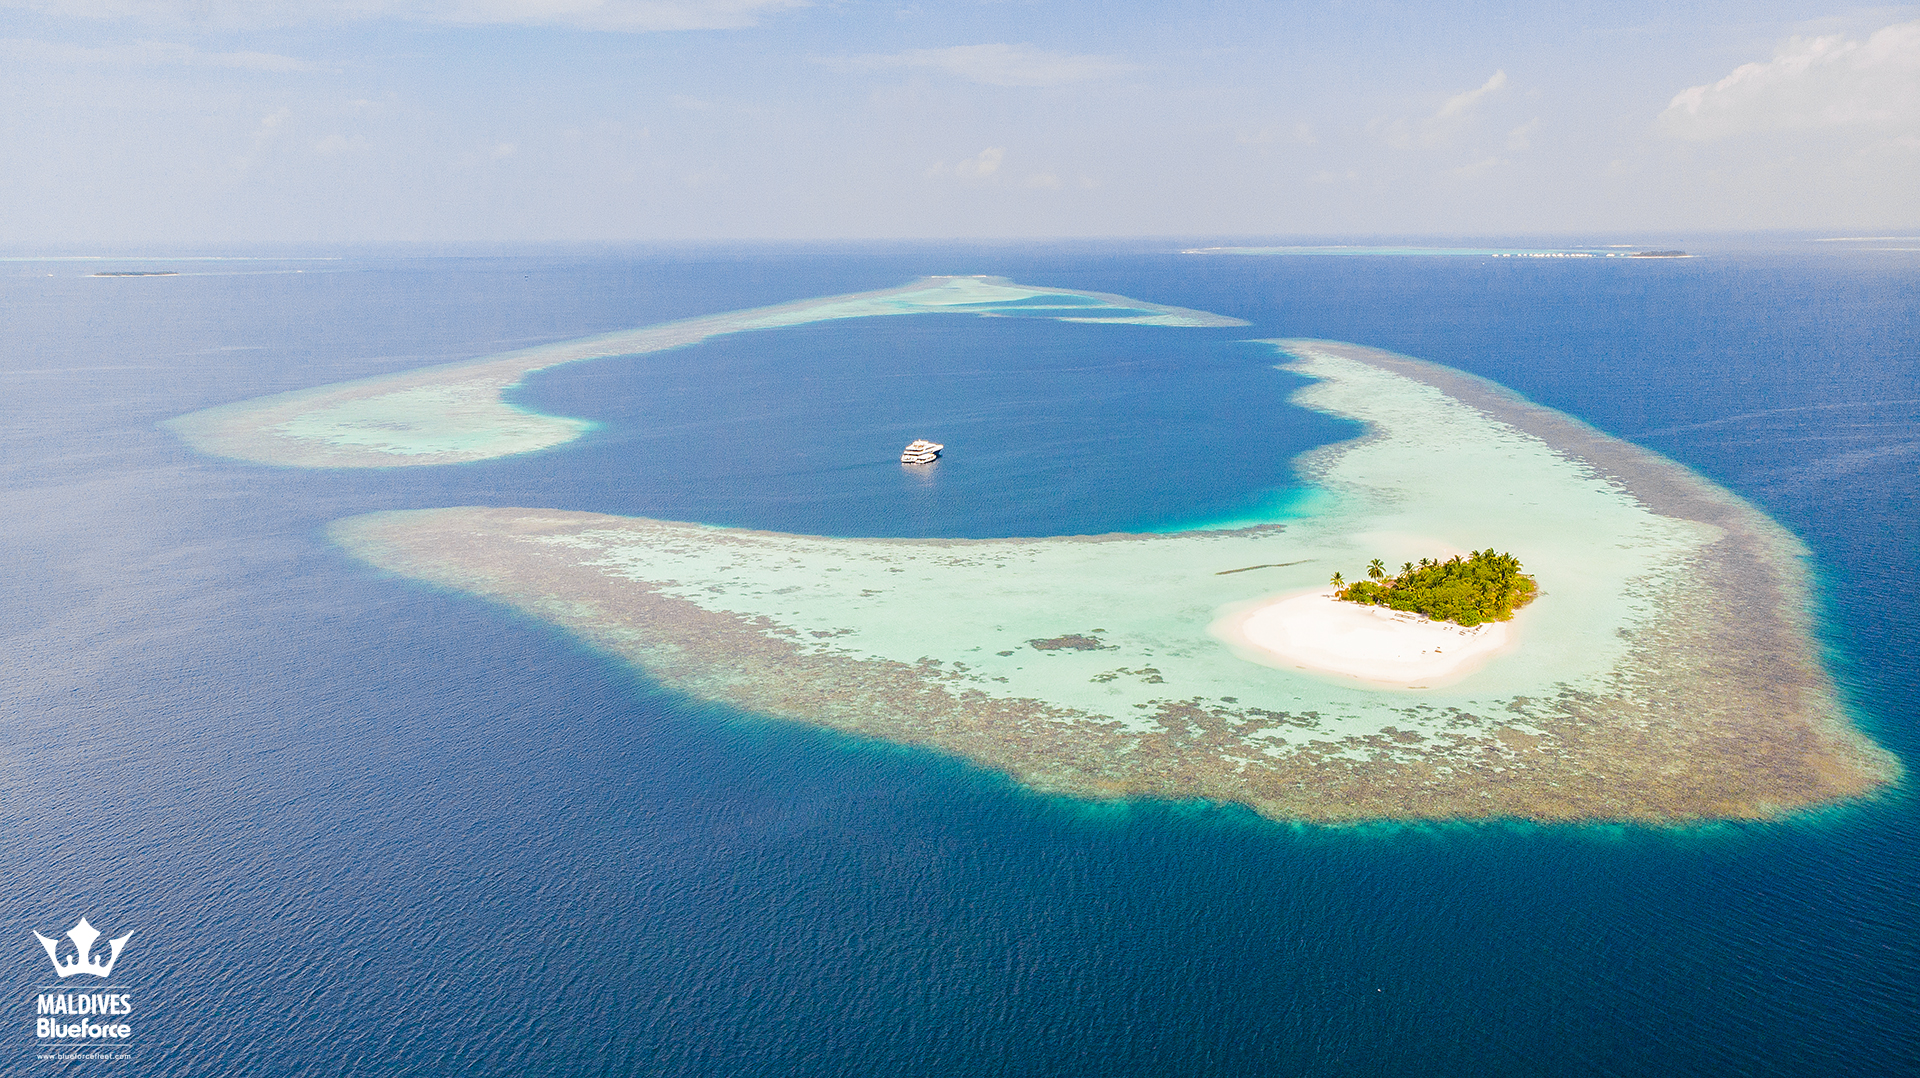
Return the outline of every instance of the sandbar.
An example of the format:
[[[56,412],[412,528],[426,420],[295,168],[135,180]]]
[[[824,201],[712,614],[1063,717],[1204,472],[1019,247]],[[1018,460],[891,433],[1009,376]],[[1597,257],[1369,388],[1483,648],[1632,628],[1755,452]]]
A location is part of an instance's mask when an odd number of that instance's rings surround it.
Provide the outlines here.
[[[1338,600],[1329,587],[1262,602],[1217,620],[1209,630],[1243,655],[1256,661],[1352,679],[1372,685],[1414,689],[1450,684],[1479,668],[1486,660],[1510,646],[1515,637],[1508,622],[1488,622],[1471,628],[1417,614]]]

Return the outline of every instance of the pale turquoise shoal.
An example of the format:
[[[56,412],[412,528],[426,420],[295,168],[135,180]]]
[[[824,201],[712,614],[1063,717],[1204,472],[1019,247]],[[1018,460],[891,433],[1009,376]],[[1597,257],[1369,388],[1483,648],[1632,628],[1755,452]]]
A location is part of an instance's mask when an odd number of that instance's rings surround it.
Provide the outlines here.
[[[970,541],[838,539],[647,523],[529,541],[579,546],[586,563],[640,580],[673,582],[662,590],[706,609],[767,621],[767,629],[816,652],[912,663],[929,658],[964,668],[971,687],[1010,699],[1038,699],[1147,731],[1153,702],[1201,699],[1287,712],[1316,711],[1333,737],[1421,726],[1406,710],[1417,704],[1485,713],[1494,704],[1569,687],[1601,691],[1627,655],[1626,636],[1658,613],[1642,595],[1719,534],[1709,525],[1656,515],[1627,493],[1539,440],[1412,378],[1293,342],[1290,367],[1317,380],[1293,395],[1297,404],[1366,423],[1367,437],[1319,451],[1308,463],[1321,493],[1312,516],[1288,518],[1283,528],[1131,536]],[[1209,633],[1209,626],[1232,607],[1321,585],[1335,569],[1353,577],[1374,556],[1390,564],[1490,546],[1513,552],[1541,582],[1543,595],[1514,619],[1519,645],[1455,686],[1392,691],[1246,661]],[[1077,634],[1099,639],[1099,650],[1035,650],[1030,642]],[[1225,570],[1284,562],[1301,564],[1220,575]]]
[[[576,439],[594,426],[584,419],[541,414],[512,406],[503,396],[532,372],[565,363],[652,352],[694,344],[718,335],[852,318],[933,313],[1044,317],[1066,321],[1178,327],[1246,325],[1242,320],[1100,293],[1021,285],[994,277],[933,277],[893,290],[812,299],[773,307],[732,312],[559,343],[489,357],[334,384],[210,408],[167,421],[164,426],[203,453],[262,463],[298,467],[390,467],[462,463],[548,449]]]

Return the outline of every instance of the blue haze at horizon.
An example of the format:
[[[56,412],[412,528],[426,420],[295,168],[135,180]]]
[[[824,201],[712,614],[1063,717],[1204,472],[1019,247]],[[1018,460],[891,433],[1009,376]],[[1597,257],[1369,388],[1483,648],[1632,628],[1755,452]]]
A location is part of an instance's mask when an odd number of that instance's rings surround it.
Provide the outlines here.
[[[784,249],[425,260],[368,255],[337,263],[176,265],[209,276],[101,281],[70,264],[27,265],[0,281],[7,319],[4,499],[6,910],[20,942],[0,999],[24,1001],[41,978],[29,928],[53,933],[81,915],[139,928],[123,969],[148,1015],[141,1073],[1440,1074],[1898,1073],[1918,1058],[1915,806],[1907,793],[1781,825],[1645,830],[1494,825],[1296,829],[1197,804],[1094,805],[1030,795],[956,760],[743,717],[662,691],[536,623],[361,570],[318,538],[324,522],[353,512],[437,504],[543,504],[836,534],[1048,534],[1231,516],[1288,481],[1284,457],[1347,428],[1278,403],[1294,381],[1241,339],[1317,335],[1389,348],[1477,372],[1688,463],[1755,500],[1813,546],[1838,673],[1875,737],[1911,759],[1919,314],[1911,255],[1807,255],[1759,247],[1657,265],[1211,258],[1087,246],[1071,249]],[[678,353],[546,371],[520,399],[605,417],[609,426],[556,453],[419,473],[301,473],[193,457],[151,425],[207,404],[693,314],[889,284],[928,272],[987,272],[1236,314],[1254,327],[1209,332],[909,317],[730,338]],[[897,465],[843,465],[863,430],[889,422],[879,445],[962,430],[931,486],[905,482]],[[697,357],[700,372],[752,377],[748,408],[721,407],[697,376],[649,389]],[[888,372],[905,346],[925,350],[931,378]],[[1270,438],[1283,452],[1222,458],[1237,437]],[[772,435],[772,454],[727,448],[753,428]],[[1,1049],[25,1058],[18,1022]]]

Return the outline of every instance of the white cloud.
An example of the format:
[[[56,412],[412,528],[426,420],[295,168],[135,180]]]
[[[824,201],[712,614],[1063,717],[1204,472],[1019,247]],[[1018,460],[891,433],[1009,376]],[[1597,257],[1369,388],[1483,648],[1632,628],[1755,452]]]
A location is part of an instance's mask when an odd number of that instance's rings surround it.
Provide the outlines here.
[[[1063,184],[1059,176],[1051,172],[1044,172],[1030,175],[1025,182],[1025,186],[1030,188],[1056,190],[1062,188]]]
[[[1238,145],[1267,145],[1276,142],[1281,136],[1280,128],[1270,125],[1253,132],[1241,132],[1236,134],[1235,140]],[[1318,144],[1318,137],[1312,126],[1305,122],[1298,122],[1293,125],[1288,133],[1292,140],[1302,145],[1312,146]]]
[[[1483,101],[1506,87],[1508,80],[1503,70],[1498,70],[1479,87],[1450,96],[1433,115],[1415,124],[1405,119],[1386,120],[1377,118],[1368,124],[1368,130],[1392,148],[1410,151],[1417,146],[1431,148],[1445,145],[1454,140],[1456,133],[1469,126]]]
[[[633,32],[739,28],[756,25],[763,14],[805,6],[804,0],[429,0],[420,4],[398,3],[392,6],[424,8],[419,20],[479,24],[556,24],[595,30]]]
[[[174,66],[227,68],[268,72],[300,72],[320,70],[319,66],[310,62],[277,54],[247,51],[231,52],[203,52],[182,44],[148,41],[121,46],[94,48],[19,38],[0,38],[0,58],[23,62],[53,63],[76,66]]]
[[[485,168],[494,163],[505,161],[518,155],[519,147],[515,142],[501,141],[487,145],[476,147],[454,158],[453,163],[456,168],[470,170]]]
[[[1789,39],[1771,60],[1744,64],[1716,83],[1692,87],[1676,95],[1655,122],[1658,130],[1672,137],[1701,141],[1756,131],[1849,128],[1903,128],[1920,124],[1920,20],[1882,28],[1862,42],[1835,35]]]
[[[1482,160],[1447,170],[1447,176],[1457,179],[1477,179],[1500,169],[1511,163],[1507,159],[1490,157]]]
[[[1446,120],[1465,116],[1471,112],[1480,101],[1505,87],[1507,80],[1503,70],[1497,70],[1487,81],[1478,88],[1460,93],[1448,99],[1435,115],[1434,120]]]
[[[350,154],[365,153],[370,147],[366,139],[359,137],[350,138],[336,132],[314,142],[312,148],[315,155],[322,157],[337,157]]]
[[[1524,151],[1530,147],[1532,137],[1538,130],[1543,122],[1537,117],[1532,120],[1516,127],[1509,131],[1506,142],[1507,149],[1511,151]]]
[[[235,169],[244,172],[253,168],[261,155],[277,138],[281,129],[293,114],[289,108],[282,107],[274,112],[263,116],[253,132],[249,149],[230,158],[230,163]]]
[[[1005,149],[1000,147],[989,147],[972,157],[959,162],[954,168],[955,174],[980,179],[988,179],[993,177],[1000,167],[1005,157]]]
[[[636,32],[737,28],[755,25],[767,13],[807,6],[808,0],[308,0],[302,3],[285,0],[0,0],[0,7],[24,8],[66,17],[153,23],[190,23],[197,26],[248,27],[383,20],[468,25],[558,25],[599,31]]]
[[[868,55],[818,60],[833,66],[865,70],[902,68],[936,70],[987,85],[1006,87],[1040,87],[1095,80],[1137,70],[1138,66],[1112,57],[1043,51],[1027,44],[995,43],[937,49],[917,49],[889,55]]]
[[[1368,132],[1378,137],[1392,148],[1403,150],[1412,149],[1416,144],[1411,126],[1406,119],[1398,119],[1391,122],[1377,118],[1368,123],[1367,128]]]

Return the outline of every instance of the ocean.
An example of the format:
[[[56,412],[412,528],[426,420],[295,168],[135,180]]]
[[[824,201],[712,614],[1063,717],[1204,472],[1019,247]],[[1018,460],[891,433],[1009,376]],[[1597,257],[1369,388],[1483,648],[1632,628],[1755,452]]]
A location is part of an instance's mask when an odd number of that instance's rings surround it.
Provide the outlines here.
[[[1252,339],[1324,337],[1388,349],[1478,374],[1698,470],[1769,512],[1809,546],[1829,664],[1863,731],[1913,765],[1920,511],[1920,254],[1778,237],[1703,237],[1684,260],[1181,255],[1177,244],[259,251],[2,261],[0,605],[0,877],[14,958],[0,967],[6,1073],[357,1075],[1440,1075],[1905,1074],[1920,1068],[1920,855],[1911,787],[1777,822],[1655,828],[1600,824],[1279,825],[1233,805],[1057,798],[953,758],[744,714],[675,693],[540,622],[373,571],[326,542],[329,522],[377,510],[467,505],[544,506],[833,536],[1037,537],[1222,525],[1304,496],[1294,458],[1360,431],[1285,401],[1301,383]],[[926,274],[988,274],[1234,315],[1251,326],[1180,330],[942,314],[820,323],[541,371],[515,393],[521,407],[595,421],[587,436],[548,452],[438,468],[300,471],[196,455],[157,424],[210,405],[697,315],[900,284]],[[133,999],[126,1060],[40,1060],[35,999],[56,987],[35,932],[58,938],[83,914],[109,938],[134,932],[109,981]],[[898,446],[923,434],[953,447],[932,477],[899,468]]]

